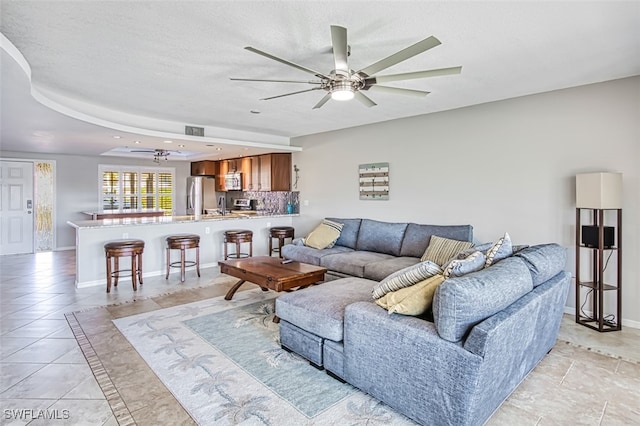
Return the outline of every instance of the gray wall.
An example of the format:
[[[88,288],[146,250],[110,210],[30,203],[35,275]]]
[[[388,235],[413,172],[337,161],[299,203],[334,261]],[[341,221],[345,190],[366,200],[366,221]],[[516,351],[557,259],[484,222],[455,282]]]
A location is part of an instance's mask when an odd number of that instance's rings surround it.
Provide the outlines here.
[[[304,147],[302,152],[294,154],[293,161],[300,169],[301,216],[294,220],[297,236],[303,236],[325,216],[346,217],[366,217],[379,220],[442,224],[472,224],[478,242],[494,241],[507,230],[516,244],[556,242],[569,248],[568,270],[575,271],[575,173],[605,171],[622,172],[624,189],[623,233],[623,318],[640,327],[640,292],[638,264],[640,260],[639,198],[640,142],[640,76],[615,81],[580,87],[338,131],[295,138],[292,144]],[[358,164],[390,162],[390,201],[360,201],[358,194]],[[573,288],[567,306],[574,306]]]
[[[59,249],[75,247],[75,231],[66,222],[70,220],[74,221],[88,219],[86,215],[80,213],[84,211],[95,211],[100,208],[98,165],[103,164],[151,166],[155,164],[150,160],[130,159],[118,157],[104,156],[82,156],[42,154],[19,152],[0,151],[0,158],[8,159],[12,158],[34,160],[56,160],[56,216],[55,221],[56,243],[55,247]],[[167,161],[162,163],[161,167],[174,167],[176,175],[176,214],[185,214],[186,187],[185,180],[190,173],[190,162]]]

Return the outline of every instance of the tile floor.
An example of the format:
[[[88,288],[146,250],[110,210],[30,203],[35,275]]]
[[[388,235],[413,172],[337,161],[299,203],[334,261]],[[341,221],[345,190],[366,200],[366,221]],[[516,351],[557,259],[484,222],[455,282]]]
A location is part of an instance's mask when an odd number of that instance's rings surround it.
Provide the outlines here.
[[[179,282],[179,273],[174,273],[168,281],[161,277],[145,278],[145,283],[135,294],[126,278],[111,294],[106,294],[103,287],[80,289],[74,288],[75,253],[70,251],[11,256],[0,256],[0,424],[14,425],[66,424],[89,425],[145,424],[193,424],[192,420],[113,326],[111,319],[223,295],[234,281],[220,275],[216,269],[203,269],[201,278],[189,271],[184,285]],[[628,373],[637,385],[640,359],[640,330],[626,327],[620,332],[598,333],[576,324],[570,315],[564,316],[559,338],[596,352],[616,356],[615,373],[626,374],[619,369],[632,368]],[[514,398],[513,403],[505,404],[504,416],[494,416],[492,421],[497,424],[507,424],[514,419],[522,419],[524,424],[538,425],[541,419],[521,409],[523,402]],[[612,419],[608,424],[627,424],[628,419],[640,419],[634,410],[631,417],[613,411],[609,417],[595,415],[587,424],[607,424],[603,419]],[[80,350],[69,323],[77,327],[79,323],[88,339]],[[566,362],[563,356],[572,351],[568,348],[560,350],[557,357],[549,357],[549,368],[554,370],[554,362]],[[636,391],[619,396],[640,403],[640,392]],[[532,386],[546,386],[544,379],[540,384],[531,379]],[[599,356],[589,363],[603,362]],[[84,358],[93,351],[96,356]]]

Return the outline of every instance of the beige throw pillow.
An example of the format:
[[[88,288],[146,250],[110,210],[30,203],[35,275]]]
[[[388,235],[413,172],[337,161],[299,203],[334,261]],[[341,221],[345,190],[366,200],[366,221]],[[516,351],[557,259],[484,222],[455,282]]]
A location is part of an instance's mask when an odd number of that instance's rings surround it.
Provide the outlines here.
[[[322,249],[332,247],[340,236],[343,224],[324,219],[305,239],[303,243],[307,246],[318,249]]]
[[[432,262],[426,261],[402,269],[391,274],[382,280],[372,291],[372,295],[374,299],[378,299],[388,293],[403,288],[412,286],[428,278],[437,274],[441,274],[442,270],[439,266]]]
[[[414,316],[421,315],[425,313],[431,306],[435,292],[438,287],[444,280],[443,275],[437,274],[410,287],[408,287],[388,293],[374,302],[380,306],[388,310],[389,314],[395,313]]]
[[[445,264],[460,252],[473,246],[473,243],[469,242],[449,239],[432,235],[429,244],[421,259],[423,261],[431,261],[441,266]]]

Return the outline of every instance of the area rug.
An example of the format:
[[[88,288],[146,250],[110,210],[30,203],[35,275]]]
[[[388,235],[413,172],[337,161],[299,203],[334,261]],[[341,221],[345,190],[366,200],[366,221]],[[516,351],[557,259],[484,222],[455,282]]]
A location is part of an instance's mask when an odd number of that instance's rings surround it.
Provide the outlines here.
[[[116,326],[180,403],[200,425],[243,424],[290,425],[380,424],[411,425],[415,423],[376,400],[349,385],[340,382],[313,367],[305,360],[280,348],[278,326],[273,320],[276,293],[256,289],[238,293],[229,302],[220,297],[114,320]]]

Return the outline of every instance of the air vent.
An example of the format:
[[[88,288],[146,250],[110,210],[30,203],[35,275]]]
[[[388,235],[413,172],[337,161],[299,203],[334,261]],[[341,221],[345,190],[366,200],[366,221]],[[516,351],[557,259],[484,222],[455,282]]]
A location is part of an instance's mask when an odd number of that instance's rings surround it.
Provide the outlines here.
[[[204,128],[200,127],[189,126],[185,126],[185,134],[188,135],[196,136],[200,136],[204,137]]]

